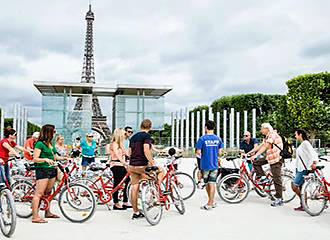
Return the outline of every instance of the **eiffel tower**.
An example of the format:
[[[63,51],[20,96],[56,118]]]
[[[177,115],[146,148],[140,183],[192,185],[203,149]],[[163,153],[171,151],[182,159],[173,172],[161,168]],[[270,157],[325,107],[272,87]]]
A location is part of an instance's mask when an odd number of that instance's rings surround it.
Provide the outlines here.
[[[94,62],[93,39],[93,28],[94,14],[91,9],[91,4],[89,4],[89,10],[87,13],[85,18],[87,22],[87,28],[85,42],[84,60],[81,81],[81,83],[90,83],[94,84],[95,82]],[[107,124],[107,117],[102,115],[102,112],[100,106],[99,101],[97,97],[93,97],[92,102],[92,129],[101,134],[101,135],[105,140],[110,136],[111,132]],[[82,110],[82,105],[83,98],[78,98],[74,108],[74,110]]]

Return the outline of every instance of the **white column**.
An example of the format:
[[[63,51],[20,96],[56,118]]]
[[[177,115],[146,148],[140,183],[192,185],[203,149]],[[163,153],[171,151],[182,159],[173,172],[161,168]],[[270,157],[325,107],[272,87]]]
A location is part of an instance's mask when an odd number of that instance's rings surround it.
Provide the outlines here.
[[[195,115],[194,112],[192,112],[191,117],[191,145],[193,149],[195,145],[195,141],[194,136],[195,136],[194,131],[194,125],[195,127],[194,120],[195,120],[194,115]]]
[[[179,125],[181,125],[180,128],[181,132],[180,130],[180,147],[183,148],[184,148],[184,113],[182,108],[180,111],[181,124]]]
[[[1,115],[0,122],[1,120],[0,127],[0,140],[3,139],[4,135],[4,126],[5,116],[5,112],[4,108],[0,108],[1,110]]]
[[[248,129],[248,116],[247,111],[244,111],[244,131],[245,133]]]
[[[216,120],[217,124],[216,122],[217,127],[216,132],[218,137],[220,137],[220,112],[217,112],[216,115]]]
[[[237,112],[236,115],[236,147],[239,148],[240,142],[240,112]]]
[[[224,110],[223,113],[223,136],[224,148],[228,147],[227,146],[226,142],[227,144],[227,110]]]
[[[24,133],[23,144],[27,138],[28,122],[28,113],[26,108],[24,108]]]
[[[17,132],[17,104],[14,104],[14,111],[13,122],[13,126],[12,126]]]
[[[174,113],[172,111],[171,116],[171,147],[175,146],[174,145],[175,129]]]
[[[189,108],[186,108],[186,148],[188,151],[189,147],[189,139],[190,141],[189,134],[189,127],[190,123],[189,114]]]
[[[208,119],[214,121],[214,119],[213,110],[211,106],[209,108],[209,115]]]
[[[202,137],[205,133],[204,134],[205,125],[206,111],[207,110],[202,110],[202,120],[201,133]]]
[[[234,146],[234,127],[235,115],[234,108],[231,108],[230,119],[230,147],[233,148]]]
[[[256,109],[252,109],[252,134],[253,138],[256,138]]]
[[[197,111],[196,122],[196,128],[197,136],[196,134],[197,141],[199,139],[200,135],[200,111]]]
[[[179,118],[179,114],[177,110],[176,115],[176,147],[179,148],[179,122],[180,124]]]

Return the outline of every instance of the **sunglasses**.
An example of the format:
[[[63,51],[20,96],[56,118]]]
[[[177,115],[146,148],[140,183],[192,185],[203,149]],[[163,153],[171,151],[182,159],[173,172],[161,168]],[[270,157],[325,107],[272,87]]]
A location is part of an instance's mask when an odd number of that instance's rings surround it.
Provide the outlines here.
[[[245,137],[249,137],[249,135],[242,135]]]
[[[133,133],[133,131],[126,131],[129,133]]]
[[[86,136],[89,137],[94,137],[92,136]]]

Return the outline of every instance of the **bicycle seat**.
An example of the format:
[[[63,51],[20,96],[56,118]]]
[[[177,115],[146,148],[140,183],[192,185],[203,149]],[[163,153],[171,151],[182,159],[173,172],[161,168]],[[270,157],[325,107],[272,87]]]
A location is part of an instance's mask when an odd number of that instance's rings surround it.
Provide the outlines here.
[[[147,167],[145,170],[145,172],[156,171],[158,170],[158,167],[156,166],[150,166],[152,167]]]
[[[105,168],[99,167],[91,167],[88,169],[94,172],[97,171],[101,171],[105,170]]]
[[[109,161],[107,160],[100,160],[100,163],[107,163]]]
[[[321,170],[325,168],[325,166],[316,166],[317,171],[318,170]]]
[[[25,163],[24,165],[27,171],[31,171],[36,169],[36,167],[34,163],[29,164]]]
[[[236,157],[226,157],[227,162],[228,161],[232,161],[238,158]]]

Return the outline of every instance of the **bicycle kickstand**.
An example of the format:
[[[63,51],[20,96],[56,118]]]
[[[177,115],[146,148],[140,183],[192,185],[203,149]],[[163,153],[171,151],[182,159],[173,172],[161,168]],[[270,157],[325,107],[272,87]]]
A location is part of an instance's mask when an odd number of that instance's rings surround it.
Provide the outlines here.
[[[111,211],[112,210],[110,206],[110,203],[106,203],[106,206],[109,211]]]

